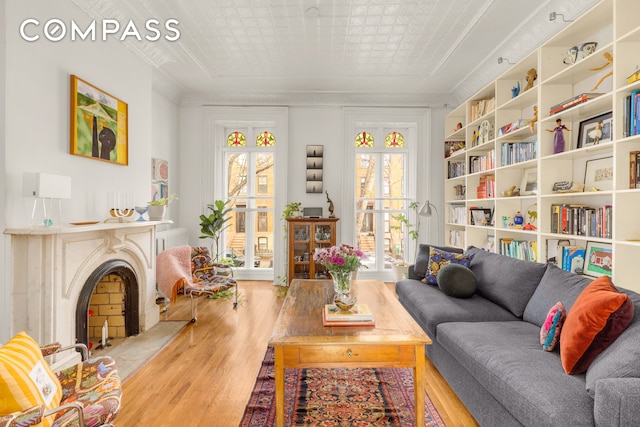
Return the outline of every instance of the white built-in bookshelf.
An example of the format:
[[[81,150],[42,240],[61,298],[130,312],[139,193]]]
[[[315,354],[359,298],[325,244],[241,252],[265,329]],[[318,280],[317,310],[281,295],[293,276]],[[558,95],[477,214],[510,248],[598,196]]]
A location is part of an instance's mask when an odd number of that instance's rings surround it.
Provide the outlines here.
[[[629,115],[625,100],[635,91],[640,91],[640,80],[629,83],[628,78],[637,71],[640,64],[640,6],[637,0],[603,0],[448,114],[445,120],[445,141],[463,141],[466,148],[453,151],[445,160],[445,243],[464,248],[470,245],[483,247],[493,240],[492,250],[501,254],[506,250],[500,243],[511,243],[516,249],[512,256],[527,255],[529,259],[544,263],[556,252],[558,241],[565,241],[578,246],[609,250],[613,260],[612,281],[619,286],[640,292],[640,188],[631,188],[630,152],[640,151],[640,135],[628,135],[625,120]],[[577,226],[563,231],[553,214],[564,206],[571,205]],[[601,95],[554,114],[549,113],[556,106],[583,93],[597,93]],[[562,152],[554,153],[554,130],[558,117],[571,131],[564,131],[565,146]],[[565,181],[576,184],[584,184],[588,181],[583,191],[560,192],[553,190],[554,183]],[[492,222],[484,225],[476,218],[472,225],[471,208],[490,210]],[[520,229],[513,221],[518,210],[524,218],[524,224],[533,223],[535,230]],[[604,135],[597,144],[588,134],[603,122]],[[527,73],[534,68],[538,74],[533,87],[525,91]],[[574,46],[579,47],[575,63],[563,60]],[[513,186],[522,190],[522,195],[506,196]],[[532,132],[529,124],[534,115],[534,106],[539,110]],[[591,272],[596,271],[602,260],[593,258]],[[511,89],[520,85],[520,93],[514,97]],[[586,54],[593,46],[589,42],[597,42],[594,52]],[[606,225],[610,235],[598,230]],[[485,194],[477,188],[482,184]],[[537,212],[535,218],[527,212]]]

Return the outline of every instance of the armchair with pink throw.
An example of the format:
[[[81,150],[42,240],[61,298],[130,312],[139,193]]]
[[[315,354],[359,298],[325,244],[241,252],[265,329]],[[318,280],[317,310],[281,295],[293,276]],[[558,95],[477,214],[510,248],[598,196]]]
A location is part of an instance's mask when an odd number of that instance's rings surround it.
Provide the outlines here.
[[[193,247],[185,245],[168,249],[158,254],[156,258],[156,278],[158,286],[158,290],[168,297],[173,304],[176,300],[177,295],[180,291],[191,297],[192,322],[196,322],[197,314],[197,304],[194,300],[195,296],[210,295],[225,291],[235,286],[235,294],[234,309],[237,305],[238,299],[236,281],[231,270],[228,265],[215,263],[211,260],[208,247]],[[229,275],[218,274],[222,271],[230,271]]]

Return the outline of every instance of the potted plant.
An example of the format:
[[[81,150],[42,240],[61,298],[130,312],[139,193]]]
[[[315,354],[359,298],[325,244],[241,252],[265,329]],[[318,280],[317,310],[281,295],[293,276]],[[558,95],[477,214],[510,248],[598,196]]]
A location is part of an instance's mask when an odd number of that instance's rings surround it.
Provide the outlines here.
[[[154,221],[159,221],[163,219],[166,212],[167,206],[171,204],[174,200],[178,200],[174,192],[167,197],[164,197],[147,202],[148,208],[147,212],[149,217],[149,220]]]
[[[417,249],[419,233],[419,217],[418,213],[419,203],[415,201],[409,204],[408,208],[416,213],[415,214],[417,223],[414,225],[409,222],[409,218],[402,214],[392,216],[392,218],[398,221],[401,225],[392,226],[389,228],[396,230],[400,230],[403,226],[407,231],[412,240],[415,240],[415,249],[414,253],[417,254]],[[402,279],[404,275],[408,274],[408,268],[409,264],[406,259],[395,262],[392,266],[392,270],[394,274],[396,281],[398,281]]]
[[[292,218],[298,218],[302,216],[301,202],[290,202],[292,203],[287,203],[283,212],[282,213],[282,217],[283,219]]]
[[[211,248],[212,257],[215,255],[214,261],[219,262],[219,242],[224,230],[231,225],[227,223],[232,217],[228,215],[231,209],[228,205],[230,201],[217,200],[212,204],[207,205],[207,208],[212,212],[208,215],[200,215],[201,237],[202,239],[207,238],[213,239],[213,244],[215,244],[215,251]]]

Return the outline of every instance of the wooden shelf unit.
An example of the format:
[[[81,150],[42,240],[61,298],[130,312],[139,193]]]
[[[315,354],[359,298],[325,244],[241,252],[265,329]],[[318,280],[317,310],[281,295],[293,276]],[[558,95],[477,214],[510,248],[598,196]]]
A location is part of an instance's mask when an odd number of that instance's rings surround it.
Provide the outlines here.
[[[323,266],[313,261],[313,255],[317,249],[327,248],[336,245],[336,224],[339,218],[287,218],[288,226],[288,284],[294,279],[330,279],[329,274]]]

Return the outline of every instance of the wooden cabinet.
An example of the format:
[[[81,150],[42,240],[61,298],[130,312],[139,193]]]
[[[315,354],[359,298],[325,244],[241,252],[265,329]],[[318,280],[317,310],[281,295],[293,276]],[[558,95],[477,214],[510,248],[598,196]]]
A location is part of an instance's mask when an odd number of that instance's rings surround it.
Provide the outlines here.
[[[640,258],[640,223],[637,219],[637,210],[640,205],[640,189],[633,181],[633,154],[640,151],[640,131],[629,132],[628,123],[633,117],[628,110],[627,98],[640,91],[640,81],[633,78],[640,62],[640,29],[637,18],[638,5],[636,0],[602,0],[447,115],[445,122],[446,145],[455,148],[445,160],[445,243],[463,248],[470,246],[487,246],[499,253],[544,263],[554,255],[551,250],[559,240],[567,240],[579,247],[595,246],[609,249],[613,258],[612,279],[619,286],[639,291],[635,262]],[[572,228],[558,227],[557,212],[559,205],[572,208],[571,216],[581,221]],[[554,136],[558,118],[571,131],[564,131],[564,147],[555,148]],[[518,92],[530,70],[537,70],[537,79],[530,89]],[[485,208],[492,219],[485,222],[473,221],[472,211]],[[574,186],[567,192],[554,189],[554,183],[586,184],[584,189]],[[602,122],[602,136],[594,141],[590,134],[597,122]],[[519,227],[513,220],[519,211],[525,223],[535,226]],[[595,227],[582,227],[587,214],[598,222]],[[577,97],[585,101],[563,110],[568,100]],[[520,194],[509,193],[513,187],[520,187]]]
[[[325,268],[321,264],[316,264],[313,260],[313,255],[317,249],[326,248],[336,245],[336,223],[339,218],[291,218],[287,219],[288,225],[288,284],[295,278],[304,279],[326,279],[330,277]]]

